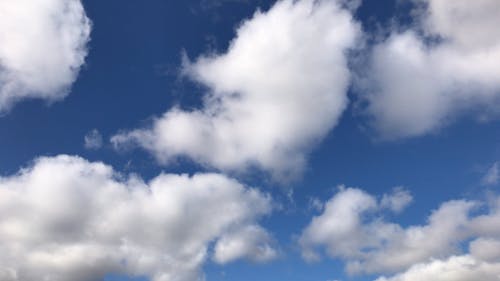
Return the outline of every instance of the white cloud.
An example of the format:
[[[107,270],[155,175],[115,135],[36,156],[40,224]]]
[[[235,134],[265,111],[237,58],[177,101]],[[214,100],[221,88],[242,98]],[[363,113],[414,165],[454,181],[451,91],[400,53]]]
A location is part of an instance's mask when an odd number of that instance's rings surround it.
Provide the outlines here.
[[[266,262],[276,258],[278,254],[275,248],[271,247],[272,243],[270,235],[261,227],[254,225],[248,225],[247,227],[239,229],[235,232],[225,234],[221,239],[219,239],[215,246],[215,250],[214,259],[217,263],[224,264],[237,259],[246,258],[256,262]]]
[[[499,163],[497,162],[495,162],[488,170],[482,179],[482,183],[485,185],[493,185],[497,184],[500,179],[500,170]]]
[[[468,255],[462,256],[453,256],[445,260],[436,260],[426,263],[418,264],[412,267],[407,271],[390,278],[382,277],[375,280],[377,281],[419,281],[423,280],[444,281],[474,281],[478,280],[485,281],[498,281],[500,278],[500,263],[488,263],[477,259]]]
[[[500,2],[496,0],[469,1],[465,0],[413,0],[427,6],[415,19],[415,27],[402,32],[395,31],[384,41],[374,47],[368,74],[368,82],[361,96],[368,102],[367,112],[372,118],[372,125],[381,138],[390,139],[417,136],[436,131],[451,122],[461,115],[471,114],[481,119],[496,117],[499,111],[500,99],[500,58]]]
[[[50,101],[60,100],[66,96],[71,85],[75,80],[87,53],[86,45],[89,39],[90,29],[90,20],[86,17],[84,9],[79,0],[16,0],[14,1],[0,1],[0,112],[4,112],[10,109],[14,103],[27,98],[38,98]]]
[[[485,261],[500,261],[500,241],[492,238],[478,238],[470,243],[469,247],[471,255]]]
[[[97,129],[93,129],[85,135],[84,140],[84,146],[86,149],[90,149],[94,150],[99,149],[102,147],[103,143],[103,139],[101,134]]]
[[[217,257],[228,254],[224,262],[246,257],[254,259],[270,257],[269,234],[256,224],[258,219],[272,210],[270,198],[255,189],[247,188],[236,181],[219,174],[197,174],[191,177],[184,175],[162,174],[146,183],[136,176],[126,177],[115,172],[112,168],[101,163],[91,163],[77,157],[60,156],[52,158],[40,158],[31,166],[12,176],[0,178],[0,275],[0,279],[6,281],[29,281],[40,280],[75,281],[100,280],[108,273],[114,273],[150,276],[155,281],[192,281],[201,279],[201,267],[209,254],[208,248],[212,242],[223,245],[229,240],[238,243],[237,253],[215,253]],[[238,238],[239,233],[247,234],[253,232],[259,235],[247,241]]]
[[[394,274],[390,277],[380,277],[375,281],[411,281],[430,280],[445,281],[500,280],[500,196],[493,196],[484,202],[460,200],[444,202],[439,208],[433,211],[424,225],[414,225],[404,226],[386,221],[382,214],[386,208],[383,203],[384,199],[380,200],[357,188],[343,188],[326,203],[324,212],[318,216],[313,218],[311,222],[304,230],[299,240],[305,258],[311,260],[320,259],[319,248],[324,248],[329,256],[343,260],[346,264],[346,269],[350,274],[369,273]]]
[[[341,4],[333,0],[316,1],[312,0],[278,1],[268,12],[256,12],[253,18],[242,23],[227,52],[223,54],[213,54],[200,57],[193,63],[186,62],[184,69],[186,75],[209,88],[202,109],[190,111],[174,108],[155,120],[151,128],[135,130],[114,136],[111,141],[116,145],[135,143],[150,151],[163,163],[179,156],[186,156],[197,162],[227,171],[240,171],[253,166],[269,171],[278,179],[287,179],[295,177],[300,173],[306,161],[307,154],[337,123],[347,104],[347,90],[351,76],[347,66],[346,53],[355,43],[360,31],[349,10],[343,9]]]
[[[390,209],[392,211],[398,213],[405,209],[413,200],[411,193],[407,190],[401,187],[396,187],[391,194],[384,194],[380,203],[381,207]]]
[[[381,213],[386,207],[381,201],[359,189],[349,188],[341,191],[326,203],[324,212],[313,219],[304,231],[299,241],[305,258],[311,260],[320,259],[317,247],[325,247],[328,255],[334,258],[340,258],[346,261],[346,268],[349,273],[395,272],[406,268],[416,263],[428,260],[433,257],[437,258],[455,253],[458,249],[458,244],[468,235],[463,229],[469,225],[469,211],[476,205],[472,202],[462,201],[450,201],[443,204],[429,216],[427,224],[405,227],[385,221]]]

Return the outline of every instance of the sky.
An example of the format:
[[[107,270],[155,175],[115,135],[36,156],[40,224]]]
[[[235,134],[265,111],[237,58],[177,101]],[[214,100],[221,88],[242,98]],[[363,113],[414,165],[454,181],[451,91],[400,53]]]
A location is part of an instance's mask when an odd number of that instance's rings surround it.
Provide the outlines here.
[[[443,281],[500,280],[500,113],[500,3],[496,0],[277,0],[188,0],[184,1],[0,0],[0,253],[0,281],[198,281],[209,280],[370,281]]]

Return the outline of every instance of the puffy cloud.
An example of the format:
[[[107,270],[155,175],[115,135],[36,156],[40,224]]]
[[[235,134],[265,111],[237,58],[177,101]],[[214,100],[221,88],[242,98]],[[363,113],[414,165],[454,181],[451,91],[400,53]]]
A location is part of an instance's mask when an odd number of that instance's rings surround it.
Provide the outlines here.
[[[106,274],[113,273],[150,276],[155,281],[184,281],[201,280],[201,267],[209,254],[209,244],[217,242],[216,257],[222,258],[225,262],[244,257],[257,259],[270,257],[269,233],[256,225],[258,219],[271,211],[271,202],[268,196],[219,174],[197,174],[193,176],[162,174],[146,183],[136,176],[125,176],[114,172],[112,168],[101,163],[91,163],[81,158],[68,156],[59,156],[51,158],[40,158],[30,167],[23,169],[16,175],[0,178],[0,273],[0,279],[7,281],[28,281],[35,280],[74,281],[101,280]],[[258,234],[247,242],[237,236],[241,233],[245,235]]]
[[[318,216],[313,218],[311,222],[304,230],[299,240],[305,258],[311,260],[321,258],[317,248],[324,247],[328,256],[346,261],[346,270],[350,273],[378,273],[395,274],[391,277],[380,277],[375,281],[405,281],[428,280],[451,281],[496,280],[500,277],[500,196],[492,196],[485,202],[458,200],[445,202],[430,214],[426,224],[403,226],[395,223],[387,222],[382,213],[387,209],[383,202],[392,195],[384,195],[381,200],[359,189],[353,188],[342,188],[325,205],[324,211]],[[406,191],[396,189],[392,196],[398,197]]]
[[[418,264],[412,267],[407,271],[390,278],[382,277],[375,280],[377,281],[418,281],[422,280],[445,281],[473,281],[477,280],[488,281],[497,281],[500,277],[500,263],[488,263],[477,259],[468,255],[462,256],[453,256],[445,260],[436,260],[426,263]]]
[[[500,241],[492,238],[478,238],[470,243],[469,249],[472,256],[479,258],[486,261],[500,261]]]
[[[443,203],[437,210],[433,211],[425,225],[410,226],[405,228],[395,223],[386,222],[381,213],[385,208],[384,199],[380,200],[359,189],[349,188],[342,190],[326,203],[324,212],[313,219],[304,231],[299,241],[303,250],[303,254],[306,259],[314,260],[320,257],[317,251],[318,246],[324,246],[328,255],[335,258],[340,258],[346,261],[346,268],[349,273],[395,272],[404,269],[416,263],[425,261],[432,257],[443,257],[455,253],[458,249],[458,244],[468,235],[463,231],[470,223],[469,214],[475,203],[465,201],[451,201]],[[388,198],[387,194],[382,198]]]
[[[94,150],[99,149],[102,147],[103,143],[103,139],[101,134],[97,129],[93,129],[86,134],[84,138],[84,146],[86,149],[90,149]]]
[[[346,53],[355,43],[360,31],[349,10],[335,0],[285,0],[277,2],[268,12],[256,12],[252,18],[242,23],[226,53],[202,56],[193,62],[186,62],[183,73],[209,88],[204,98],[203,108],[190,111],[174,108],[155,120],[150,128],[134,130],[113,136],[112,141],[115,145],[134,143],[150,151],[163,163],[179,156],[186,156],[197,162],[227,171],[240,171],[249,167],[256,167],[271,172],[276,179],[287,179],[295,177],[299,174],[313,145],[321,140],[336,124],[347,103],[347,90],[351,76],[347,66]]]
[[[391,139],[416,136],[436,131],[451,122],[460,115],[475,114],[480,119],[495,117],[498,113],[500,98],[500,56],[500,35],[498,29],[500,22],[500,2],[493,0],[470,1],[466,0],[413,0],[422,7],[415,19],[415,27],[402,32],[394,32],[384,41],[374,47],[369,68],[366,87],[361,95],[367,102],[366,112],[371,116],[372,125],[381,138]]]
[[[88,41],[91,27],[80,0],[16,0],[16,1],[0,1],[0,112],[6,112],[14,103],[27,98],[38,98],[50,101],[60,100],[66,96],[71,85],[75,80],[87,53],[86,45]]]
[[[377,203],[375,199],[361,190],[349,188],[340,192],[325,204],[322,215],[315,217],[310,224],[304,231],[300,239],[300,243],[303,248],[303,256],[308,260],[316,260],[320,258],[311,246],[319,244],[326,244],[328,253],[332,256],[337,256],[354,255],[358,250],[360,244],[368,238],[360,229],[362,225],[361,218],[361,214],[366,211],[372,210],[377,207]]]
[[[278,253],[271,245],[272,243],[271,238],[267,232],[261,227],[253,225],[248,226],[237,230],[238,232],[228,233],[218,240],[215,246],[214,260],[218,263],[223,264],[241,258],[246,258],[256,262],[265,262],[276,258]]]
[[[486,203],[475,202],[475,206],[481,206],[481,212],[474,212],[473,215],[469,214],[463,226],[455,230],[448,242],[460,243],[462,248],[467,248],[468,244],[468,251],[460,255],[453,254],[449,256],[435,255],[430,256],[426,259],[421,259],[402,272],[390,277],[380,277],[375,281],[406,281],[427,280],[450,281],[463,281],[482,280],[491,281],[500,279],[500,196],[491,196]],[[444,216],[439,220],[441,225],[447,222]],[[427,239],[433,240],[433,236],[428,236]],[[402,251],[414,250],[402,248]],[[441,205],[443,206],[450,203],[448,202]],[[456,252],[462,252],[458,248]],[[448,215],[453,216],[453,212]],[[456,212],[460,216],[463,215]]]

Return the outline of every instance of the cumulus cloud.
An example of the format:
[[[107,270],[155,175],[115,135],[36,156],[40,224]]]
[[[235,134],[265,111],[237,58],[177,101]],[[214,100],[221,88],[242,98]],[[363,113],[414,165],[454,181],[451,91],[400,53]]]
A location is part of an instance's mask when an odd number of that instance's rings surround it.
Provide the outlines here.
[[[346,271],[352,274],[369,273],[377,273],[394,274],[390,277],[380,277],[375,281],[400,281],[433,280],[452,281],[497,280],[500,276],[500,196],[493,196],[486,202],[459,200],[445,202],[430,214],[426,224],[405,226],[387,221],[383,212],[387,210],[383,202],[388,195],[383,196],[381,200],[357,188],[343,188],[326,203],[324,211],[313,219],[303,232],[299,240],[304,258],[314,261],[321,257],[321,252],[317,250],[323,248],[328,256],[346,261]],[[395,195],[405,191],[396,189]]]
[[[269,234],[256,224],[258,219],[271,211],[271,199],[257,190],[245,187],[236,181],[219,174],[197,174],[193,176],[162,174],[146,183],[136,176],[125,176],[117,173],[110,167],[101,163],[91,163],[81,158],[68,156],[59,156],[51,158],[40,158],[29,167],[12,176],[0,178],[0,273],[0,279],[6,281],[31,281],[38,280],[77,281],[100,280],[110,273],[148,276],[155,281],[188,281],[201,280],[201,267],[209,255],[211,243],[217,242],[215,257],[226,262],[239,258],[268,259],[272,256]],[[257,234],[247,241],[240,238],[240,234],[247,236]]]
[[[500,101],[500,57],[500,2],[493,0],[470,1],[466,0],[413,0],[420,8],[414,19],[415,23],[408,30],[392,32],[388,38],[374,47],[367,77],[367,83],[361,96],[367,103],[366,113],[371,117],[372,125],[381,138],[391,139],[417,136],[436,131],[462,115],[473,115],[482,120],[498,116]]]
[[[384,204],[384,199],[380,200],[359,189],[349,188],[342,190],[326,203],[324,212],[313,219],[304,231],[299,241],[302,247],[304,258],[311,260],[320,259],[317,247],[325,247],[328,255],[335,258],[340,258],[346,261],[346,268],[349,273],[397,272],[419,262],[426,261],[430,258],[445,257],[458,251],[459,242],[471,235],[464,231],[471,223],[469,215],[476,203],[465,201],[453,201],[445,202],[429,216],[427,224],[405,227],[386,221],[383,216]]]
[[[307,154],[336,124],[347,103],[347,90],[351,76],[347,66],[346,53],[355,43],[360,31],[349,10],[336,0],[284,0],[278,2],[267,12],[256,12],[253,17],[241,24],[226,53],[201,56],[193,62],[185,62],[184,73],[192,79],[208,87],[202,109],[189,111],[173,108],[155,120],[150,128],[134,130],[113,136],[112,141],[115,145],[134,143],[150,151],[163,163],[179,156],[185,156],[197,162],[226,171],[239,171],[253,166],[268,171],[277,179],[293,178],[300,173],[306,161]]]
[[[95,150],[101,148],[103,144],[103,139],[101,134],[97,129],[93,129],[85,135],[84,140],[84,147],[87,149]]]
[[[79,0],[18,0],[14,1],[0,1],[0,114],[11,108],[14,103],[27,98],[37,98],[52,101],[60,100],[66,96],[71,85],[75,80],[87,53],[86,45],[88,41],[91,27],[90,20],[86,17],[84,9]]]
[[[485,281],[498,281],[500,277],[500,263],[488,263],[477,259],[468,255],[462,256],[454,256],[444,260],[434,260],[430,262],[416,265],[412,267],[407,271],[390,278],[382,277],[375,280],[377,281],[418,281],[422,280],[445,281],[474,281],[478,280]]]
[[[277,250],[271,246],[273,244],[270,235],[261,227],[254,225],[248,225],[247,227],[238,229],[237,232],[229,233],[225,234],[221,239],[219,239],[215,246],[215,250],[214,259],[217,263],[224,264],[236,259],[245,258],[257,262],[266,262],[275,259],[277,256]]]

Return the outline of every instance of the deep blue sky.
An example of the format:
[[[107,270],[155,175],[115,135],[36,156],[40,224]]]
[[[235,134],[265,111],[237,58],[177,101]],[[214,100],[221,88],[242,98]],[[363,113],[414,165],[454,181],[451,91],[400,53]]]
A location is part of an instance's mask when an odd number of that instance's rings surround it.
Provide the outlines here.
[[[12,174],[37,156],[65,154],[79,155],[93,161],[104,161],[124,173],[135,172],[149,179],[160,172],[191,173],[204,170],[199,166],[186,161],[170,166],[159,166],[148,153],[141,150],[118,152],[113,149],[107,140],[120,129],[135,128],[146,123],[151,117],[160,115],[173,105],[180,105],[184,108],[195,108],[199,105],[201,89],[196,85],[178,76],[182,51],[192,58],[208,52],[223,52],[234,35],[235,28],[240,21],[251,16],[257,8],[267,10],[274,1],[222,1],[218,4],[210,4],[216,1],[183,1],[83,0],[85,9],[93,24],[89,54],[70,95],[65,100],[48,105],[41,101],[25,101],[15,106],[10,113],[0,119],[0,174],[5,175]],[[312,153],[304,178],[284,187],[257,176],[242,178],[245,183],[261,187],[287,206],[286,211],[278,211],[262,223],[273,233],[287,255],[270,264],[257,265],[244,261],[222,267],[209,263],[206,267],[207,279],[239,281],[260,280],[286,280],[291,281],[344,279],[341,263],[327,258],[316,264],[307,264],[302,260],[294,239],[307,224],[314,211],[308,209],[309,198],[316,197],[325,200],[332,197],[338,184],[362,188],[373,194],[381,195],[396,186],[404,186],[412,191],[416,201],[398,219],[402,224],[423,223],[430,210],[437,207],[440,202],[455,198],[479,196],[481,178],[489,166],[500,158],[498,122],[481,123],[463,120],[436,133],[417,138],[387,142],[375,141],[360,125],[362,118],[350,108],[343,116],[339,125]],[[357,15],[367,29],[372,29],[375,23],[385,24],[395,16],[395,0],[365,1]],[[84,135],[95,127],[104,135],[105,147],[96,151],[85,149],[83,143]],[[287,200],[286,192],[293,188],[293,202]],[[352,280],[370,280],[366,277],[352,277]],[[108,280],[127,280],[117,277]]]

